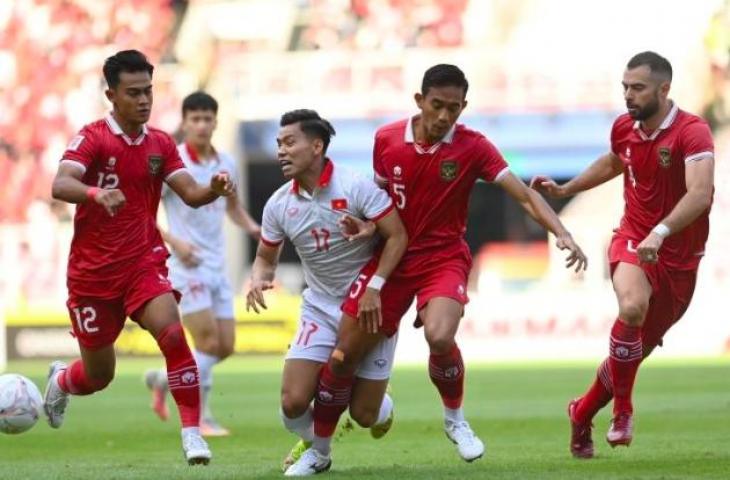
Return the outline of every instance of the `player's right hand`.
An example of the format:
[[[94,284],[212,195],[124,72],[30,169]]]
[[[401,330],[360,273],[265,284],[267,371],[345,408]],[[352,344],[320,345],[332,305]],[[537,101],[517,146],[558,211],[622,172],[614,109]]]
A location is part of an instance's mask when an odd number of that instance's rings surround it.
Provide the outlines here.
[[[338,220],[338,224],[343,235],[348,241],[352,241],[364,238],[372,237],[376,231],[376,226],[374,222],[360,219],[347,214],[345,214]]]
[[[273,288],[272,282],[265,280],[252,280],[251,287],[246,296],[246,309],[247,313],[252,308],[256,313],[260,313],[259,306],[264,309],[268,308],[265,302],[263,292]]]
[[[358,323],[361,329],[367,333],[376,334],[382,324],[382,313],[380,295],[380,291],[370,288],[366,288],[365,292],[360,299],[358,305]]]
[[[570,234],[566,234],[558,237],[557,236],[556,245],[560,250],[568,250],[571,252],[566,259],[566,268],[570,268],[575,265],[574,271],[577,273],[581,270],[587,270],[587,258],[583,251],[573,239]]]
[[[531,188],[551,198],[560,198],[565,196],[564,188],[556,183],[551,177],[538,175],[533,177],[530,183],[530,188]]]
[[[202,262],[198,254],[198,250],[196,246],[191,243],[179,240],[171,245],[174,253],[186,267],[193,268],[197,266]]]
[[[113,217],[126,203],[126,199],[123,193],[120,189],[99,189],[94,196],[94,201],[105,209],[109,215]]]

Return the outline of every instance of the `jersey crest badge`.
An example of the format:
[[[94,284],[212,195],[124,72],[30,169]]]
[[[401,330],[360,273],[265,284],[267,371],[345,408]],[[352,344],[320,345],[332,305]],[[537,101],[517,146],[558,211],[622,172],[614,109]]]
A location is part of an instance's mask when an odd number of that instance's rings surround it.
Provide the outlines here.
[[[440,164],[440,175],[443,180],[448,181],[452,181],[456,178],[458,171],[458,165],[456,161],[452,160],[443,160]]]
[[[661,147],[658,149],[659,159],[659,165],[664,168],[669,168],[671,165],[671,151],[669,147]]]
[[[148,155],[148,165],[149,171],[151,176],[157,176],[160,172],[162,168],[162,157],[159,155]]]
[[[343,198],[338,198],[340,199],[332,199],[331,202],[331,208],[334,210],[346,210],[347,208],[347,199]]]

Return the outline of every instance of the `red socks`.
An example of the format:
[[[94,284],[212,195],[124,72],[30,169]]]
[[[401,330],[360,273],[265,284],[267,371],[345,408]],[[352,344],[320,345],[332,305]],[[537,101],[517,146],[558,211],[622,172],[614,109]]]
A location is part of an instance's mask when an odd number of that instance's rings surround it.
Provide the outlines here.
[[[463,398],[464,386],[464,366],[460,350],[455,343],[450,352],[440,355],[431,354],[429,360],[429,374],[432,382],[438,390],[442,399],[444,406],[451,409],[457,409],[461,407]]]
[[[610,401],[613,396],[613,391],[610,374],[609,361],[607,357],[600,365],[598,369],[596,378],[590,388],[583,396],[574,411],[573,420],[577,423],[582,424],[591,422],[596,413],[601,409]]]
[[[319,382],[315,396],[313,413],[314,427],[314,432],[317,437],[331,437],[336,429],[337,423],[341,415],[349,405],[353,384],[355,379],[354,376],[344,377],[337,377],[331,370],[329,362],[322,367]]]
[[[625,413],[633,414],[633,408],[631,400],[632,390],[638,369],[643,357],[641,335],[641,327],[633,327],[617,319],[611,331],[609,358],[609,367],[614,397],[614,414]]]
[[[199,426],[200,412],[200,397],[198,369],[185,338],[182,326],[180,322],[169,325],[161,331],[156,340],[166,361],[169,389],[178,407],[183,428]]]
[[[83,363],[80,359],[77,359],[65,370],[60,373],[58,377],[58,383],[62,391],[72,394],[81,396],[91,394],[103,389],[108,385],[109,381],[92,379],[87,376]]]

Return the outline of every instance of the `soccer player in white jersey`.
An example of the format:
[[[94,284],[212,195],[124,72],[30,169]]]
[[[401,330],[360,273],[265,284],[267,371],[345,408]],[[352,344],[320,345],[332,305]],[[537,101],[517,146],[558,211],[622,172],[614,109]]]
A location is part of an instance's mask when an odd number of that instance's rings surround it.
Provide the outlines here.
[[[392,367],[397,337],[375,333],[382,322],[379,289],[398,263],[407,245],[407,235],[390,199],[373,181],[334,164],[325,154],[331,137],[335,133],[330,123],[311,110],[295,110],[282,115],[277,140],[279,161],[284,175],[289,181],[273,194],[264,207],[261,237],[252,273],[251,289],[247,295],[247,308],[266,308],[263,292],[271,288],[283,241],[287,238],[293,243],[301,260],[307,287],[304,292],[300,326],[291,343],[284,367],[281,396],[281,417],[286,428],[302,438],[285,462],[286,476],[304,476],[327,470],[331,464],[330,455],[322,456],[310,447],[315,437],[311,407],[322,366],[334,351],[341,314],[340,306],[363,267],[377,254],[379,259],[376,274],[380,279],[361,286],[366,292],[359,304],[360,327],[374,336],[380,334],[380,340],[360,364],[350,406],[350,415],[361,426],[370,428],[374,437],[384,434],[392,421],[392,400],[385,392]],[[345,214],[374,221],[381,237],[350,241],[340,222]],[[336,392],[331,400],[347,402],[348,398],[338,399]]]
[[[162,199],[168,221],[168,231],[162,231],[163,237],[174,252],[168,263],[171,281],[174,287],[183,294],[180,307],[184,324],[192,336],[194,344],[194,356],[200,372],[201,398],[201,414],[200,431],[203,436],[224,436],[229,434],[228,430],[219,425],[212,414],[209,399],[212,386],[212,367],[233,353],[235,340],[235,327],[232,291],[225,274],[223,219],[225,214],[252,237],[259,238],[260,228],[243,207],[236,196],[222,198],[200,209],[189,208],[172,190],[164,189]],[[185,98],[182,105],[182,128],[185,141],[177,147],[187,169],[195,179],[209,178],[212,171],[225,170],[235,177],[236,162],[228,155],[215,149],[210,140],[216,127],[218,104],[212,96],[204,92],[195,92]],[[162,420],[168,419],[168,411],[166,403],[167,378],[160,369],[146,372],[145,380],[153,395],[152,408]]]

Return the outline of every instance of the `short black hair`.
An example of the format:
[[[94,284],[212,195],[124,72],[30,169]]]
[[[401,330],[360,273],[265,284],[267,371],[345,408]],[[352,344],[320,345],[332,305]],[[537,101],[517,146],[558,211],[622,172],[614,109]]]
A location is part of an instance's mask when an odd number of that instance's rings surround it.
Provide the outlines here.
[[[421,87],[421,95],[426,96],[430,87],[438,87],[453,86],[462,88],[465,98],[469,86],[468,82],[463,71],[454,65],[446,64],[438,64],[429,68],[424,74]]]
[[[182,116],[185,117],[186,112],[195,111],[211,111],[216,115],[218,111],[218,103],[213,96],[203,91],[197,91],[190,94],[183,100],[182,107]]]
[[[651,72],[663,80],[670,81],[671,83],[673,73],[671,64],[667,59],[656,53],[651,51],[646,51],[634,55],[629,61],[626,67],[629,70],[643,66],[648,66]]]
[[[114,55],[107,58],[104,63],[103,69],[103,73],[109,88],[114,89],[119,85],[121,72],[134,73],[144,71],[148,72],[152,76],[154,68],[145,55],[137,50],[125,50],[118,52]]]
[[[300,124],[300,129],[310,138],[314,137],[322,140],[324,145],[322,153],[326,153],[331,137],[336,134],[335,130],[329,121],[320,117],[316,111],[309,109],[297,109],[285,113],[281,116],[280,125],[282,127],[298,123]]]

